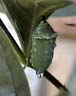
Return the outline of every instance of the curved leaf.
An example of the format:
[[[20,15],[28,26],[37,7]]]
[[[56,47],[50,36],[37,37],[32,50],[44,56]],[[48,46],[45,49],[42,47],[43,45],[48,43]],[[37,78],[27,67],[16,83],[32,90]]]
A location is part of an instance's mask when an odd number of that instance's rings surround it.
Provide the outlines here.
[[[8,28],[6,26],[2,20],[1,18],[0,20],[0,25],[3,29],[5,33],[6,33],[10,40],[13,46],[16,53],[16,55],[18,58],[20,62],[21,63],[27,65],[26,57],[22,51],[19,47],[18,45],[10,33]],[[6,18],[6,17],[5,16],[5,18]],[[9,26],[10,26],[10,25],[9,24]]]
[[[55,95],[58,96],[70,96],[70,93],[65,91],[62,89],[61,89],[59,93],[60,94]]]
[[[0,26],[0,96],[30,96],[30,93],[28,85],[27,79],[24,72],[23,71],[22,67],[21,67],[17,58],[13,47],[9,39],[8,38],[8,37],[2,29]]]
[[[29,48],[29,43],[31,40],[30,41],[32,33],[36,25],[41,21],[42,17],[42,15],[45,15],[46,19],[48,16],[49,15],[57,9],[68,5],[72,3],[71,2],[66,0],[62,1],[64,0],[2,0],[6,6],[9,11],[9,12],[11,15],[13,19],[16,23],[20,31],[24,44],[24,46],[25,54],[28,55],[28,50],[29,50],[28,46]]]

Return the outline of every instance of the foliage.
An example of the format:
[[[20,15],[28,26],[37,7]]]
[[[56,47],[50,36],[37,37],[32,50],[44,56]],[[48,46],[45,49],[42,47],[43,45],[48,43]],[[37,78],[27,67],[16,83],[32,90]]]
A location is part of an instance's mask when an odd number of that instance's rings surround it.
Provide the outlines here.
[[[67,92],[61,89],[60,90],[59,94],[56,95],[58,96],[67,96],[71,95]]]
[[[2,29],[1,27],[0,29],[0,79],[1,77],[0,82],[0,96],[30,96],[30,93],[27,80],[24,72],[23,71],[23,70],[15,54],[14,48],[13,47],[9,39],[5,33]]]

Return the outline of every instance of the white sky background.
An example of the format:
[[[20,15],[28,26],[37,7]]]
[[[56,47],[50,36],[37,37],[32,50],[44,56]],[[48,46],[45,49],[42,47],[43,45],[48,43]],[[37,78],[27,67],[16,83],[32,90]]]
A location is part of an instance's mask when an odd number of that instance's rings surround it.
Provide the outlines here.
[[[29,84],[31,91],[32,96],[37,96],[38,95],[39,87],[38,86],[40,85],[40,81],[41,81],[37,76],[34,70],[30,68],[27,67],[25,71],[26,74],[28,79]],[[4,23],[11,34],[16,41],[20,48],[21,48],[21,46],[19,40],[19,39],[14,28],[6,15],[2,13],[0,13],[0,17],[1,19]]]

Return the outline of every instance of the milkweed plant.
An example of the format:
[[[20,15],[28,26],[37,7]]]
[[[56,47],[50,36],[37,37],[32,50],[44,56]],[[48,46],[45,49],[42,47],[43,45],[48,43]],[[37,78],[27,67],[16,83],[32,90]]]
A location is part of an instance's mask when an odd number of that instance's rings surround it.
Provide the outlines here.
[[[50,25],[48,24],[47,19],[57,10],[64,7],[69,6],[72,4],[73,4],[73,2],[66,0],[0,0],[0,9],[1,13],[6,14],[6,15],[9,19],[14,29],[18,36],[20,42],[21,48],[19,46],[16,42],[16,40],[12,36],[9,29],[5,23],[1,16],[0,17],[0,96],[31,96],[30,90],[26,76],[25,72],[24,74],[24,69],[27,66],[35,70],[36,72],[36,74],[38,74],[40,78],[43,78],[43,76],[51,82],[59,89],[60,93],[58,96],[64,96],[63,94],[67,94],[65,96],[69,96],[68,94],[70,93],[68,89],[63,85],[53,76],[47,71],[47,69],[52,63],[52,59],[54,54],[54,50],[56,46],[56,39],[58,34],[55,32],[54,31]],[[21,65],[22,63],[24,66],[23,68]]]

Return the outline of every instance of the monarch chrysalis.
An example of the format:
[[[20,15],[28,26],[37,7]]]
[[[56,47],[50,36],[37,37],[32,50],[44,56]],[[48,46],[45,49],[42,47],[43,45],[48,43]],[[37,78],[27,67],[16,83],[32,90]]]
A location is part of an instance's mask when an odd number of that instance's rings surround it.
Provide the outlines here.
[[[57,33],[53,31],[53,30],[49,24],[47,22],[41,21],[39,25],[38,25],[33,33],[32,38],[32,48],[31,53],[32,67],[39,73],[44,73],[44,71],[48,68],[52,61],[54,49],[56,45],[55,43],[57,35]]]
[[[42,75],[45,77],[50,81],[60,90],[61,87],[64,91],[65,91],[69,92],[66,87],[61,84],[55,77],[50,74],[49,73],[49,72],[45,70],[44,74]],[[10,37],[11,38],[9,39],[14,41],[8,30],[2,20],[0,18],[0,26],[3,28],[7,35],[8,36]]]

